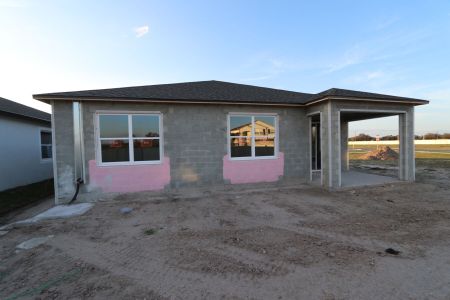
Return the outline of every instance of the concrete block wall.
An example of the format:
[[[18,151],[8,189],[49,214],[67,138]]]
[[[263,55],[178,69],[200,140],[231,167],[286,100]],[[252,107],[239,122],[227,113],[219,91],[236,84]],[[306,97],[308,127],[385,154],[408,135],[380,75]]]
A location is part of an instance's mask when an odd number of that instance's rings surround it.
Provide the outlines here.
[[[399,179],[407,181],[415,181],[415,148],[414,141],[415,137],[414,132],[414,107],[410,107],[404,110],[407,112],[399,115],[399,148],[400,152],[399,171]]]
[[[56,176],[55,181],[55,201],[57,204],[67,202],[71,199],[75,191],[74,181],[75,183],[74,164],[74,147],[73,124],[72,102],[59,102],[57,101],[52,104],[52,114],[53,122],[52,126],[53,130],[55,144],[53,145],[55,155],[54,159],[55,161],[54,165],[56,169],[55,172]]]
[[[154,112],[160,112],[163,116],[164,155],[170,159],[170,183],[167,189],[189,186],[203,186],[228,183],[223,179],[223,159],[227,152],[227,114],[239,112],[250,113],[278,113],[279,129],[279,151],[284,153],[284,175],[282,179],[289,179],[305,181],[309,178],[309,130],[308,121],[304,109],[292,107],[263,106],[221,105],[136,103],[114,102],[98,102],[84,102],[82,106],[86,179],[86,183],[82,188],[80,194],[102,192],[89,185],[90,181],[88,167],[89,161],[96,160],[95,112],[99,111]],[[54,107],[55,117],[58,184],[58,198],[60,202],[67,202],[74,192],[74,167],[72,106],[71,102],[55,102]]]

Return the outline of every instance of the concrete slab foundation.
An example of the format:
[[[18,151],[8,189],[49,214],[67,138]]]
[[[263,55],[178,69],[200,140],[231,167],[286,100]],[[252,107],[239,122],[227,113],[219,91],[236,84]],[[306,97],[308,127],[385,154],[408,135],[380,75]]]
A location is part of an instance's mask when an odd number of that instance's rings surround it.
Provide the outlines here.
[[[79,203],[81,204],[67,205],[61,205],[53,207],[46,211],[35,216],[31,218],[16,222],[0,227],[0,230],[8,230],[16,226],[30,224],[38,222],[42,220],[62,218],[67,218],[84,214],[93,207],[93,203]]]
[[[350,170],[348,171],[342,172],[342,187],[352,187],[365,186],[385,184],[390,183],[399,182],[399,179],[387,176],[378,175],[359,172]]]

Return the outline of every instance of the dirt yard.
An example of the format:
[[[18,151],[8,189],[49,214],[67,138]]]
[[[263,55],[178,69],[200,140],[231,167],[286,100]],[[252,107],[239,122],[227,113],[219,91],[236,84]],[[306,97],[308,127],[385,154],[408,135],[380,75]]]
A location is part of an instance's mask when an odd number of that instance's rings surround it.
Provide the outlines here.
[[[259,185],[202,191],[186,190],[181,193],[120,195],[109,201],[99,202],[85,215],[71,219],[47,221],[38,224],[17,228],[0,237],[0,299],[281,299],[450,299],[450,168],[437,168],[418,167],[418,183],[388,185],[377,187],[330,192],[311,186]],[[31,238],[54,235],[47,243],[30,250],[16,251],[16,245]],[[384,253],[388,247],[400,251],[398,255]],[[123,215],[119,210],[124,207],[133,208],[132,212]]]

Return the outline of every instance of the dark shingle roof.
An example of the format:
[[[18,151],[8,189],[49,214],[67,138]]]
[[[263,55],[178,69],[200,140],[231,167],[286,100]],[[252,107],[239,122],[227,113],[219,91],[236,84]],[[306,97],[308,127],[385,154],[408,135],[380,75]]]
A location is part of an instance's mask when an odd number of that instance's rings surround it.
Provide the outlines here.
[[[20,116],[35,119],[51,122],[51,115],[47,113],[30,107],[25,105],[20,104],[16,102],[6,99],[0,97],[0,112],[3,112]]]
[[[365,98],[368,100],[378,99],[409,102],[413,100],[419,104],[424,104],[428,102],[423,100],[368,93],[347,90],[331,89],[321,93],[315,94],[304,93],[270,88],[212,80],[206,81],[140,86],[106,89],[77,91],[72,92],[52,93],[33,95],[34,98],[42,101],[57,100],[94,100],[98,99],[105,100],[127,100],[131,101],[135,100],[162,101],[205,102],[215,102],[269,104],[285,104],[302,105],[328,97],[348,97]]]
[[[217,81],[204,81],[180,83],[129,87],[106,89],[56,93],[34,95],[35,99],[50,98],[75,98],[106,99],[128,99],[155,100],[178,101],[191,101],[208,102],[212,101],[223,102],[273,103],[304,103],[310,98],[311,94],[301,93],[283,90],[240,84]]]
[[[332,88],[325,91],[319,93],[310,99],[310,102],[321,99],[327,97],[331,97],[354,98],[359,98],[379,100],[405,101],[410,102],[421,102],[428,103],[428,101],[419,99],[404,97],[395,96],[382,94],[358,91],[342,89]]]

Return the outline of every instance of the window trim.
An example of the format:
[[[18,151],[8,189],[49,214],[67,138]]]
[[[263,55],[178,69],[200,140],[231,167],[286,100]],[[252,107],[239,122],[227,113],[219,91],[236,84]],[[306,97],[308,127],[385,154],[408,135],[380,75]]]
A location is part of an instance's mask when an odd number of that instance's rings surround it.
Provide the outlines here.
[[[40,127],[38,131],[39,147],[39,153],[40,161],[41,163],[45,163],[52,162],[53,160],[53,132],[51,128],[44,127]],[[52,157],[50,158],[42,158],[42,146],[44,145],[48,146],[49,145],[51,146],[51,153]],[[42,144],[41,133],[44,132],[50,133],[51,137],[51,144],[46,144]]]
[[[234,112],[229,112],[227,116],[227,130],[226,134],[227,142],[227,151],[228,159],[232,161],[262,160],[267,159],[278,159],[279,155],[278,156],[279,146],[279,115],[276,113],[264,113],[258,112],[260,113]],[[231,157],[231,138],[234,138],[230,134],[231,127],[230,124],[230,118],[234,116],[242,116],[251,117],[253,125],[254,121],[255,116],[268,116],[275,117],[275,135],[274,152],[274,156],[255,156],[255,150],[254,141],[256,137],[254,133],[254,126],[252,126],[252,134],[251,139],[252,143],[251,156],[245,157]]]
[[[163,118],[163,114],[159,111],[119,111],[99,110],[94,113],[95,135],[95,144],[96,162],[97,166],[122,166],[149,165],[162,164],[164,161],[164,151]],[[111,139],[121,139],[123,138],[100,138],[99,115],[126,115],[128,118],[128,137],[124,138],[124,139],[128,139],[129,143],[131,142],[132,144],[129,148],[129,161],[117,162],[102,162],[101,143],[102,139],[106,140]],[[132,138],[132,123],[131,121],[132,115],[142,115],[159,116],[159,138]],[[134,161],[134,145],[133,143],[134,139],[159,139],[159,146],[160,158],[159,160],[145,161]]]

